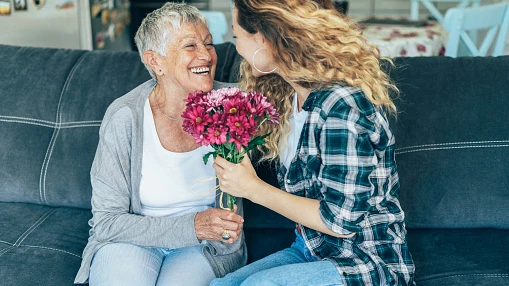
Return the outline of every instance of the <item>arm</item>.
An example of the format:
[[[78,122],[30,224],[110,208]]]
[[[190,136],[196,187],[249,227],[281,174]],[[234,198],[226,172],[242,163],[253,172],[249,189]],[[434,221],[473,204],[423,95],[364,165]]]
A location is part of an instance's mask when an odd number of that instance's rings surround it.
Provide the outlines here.
[[[320,209],[320,202],[319,200],[293,195],[272,186],[260,180],[259,181],[260,186],[252,193],[253,197],[249,198],[251,201],[264,206],[282,215],[295,222],[307,227],[335,237],[344,238],[349,238],[355,235],[355,233],[344,235],[334,232],[327,227],[320,216],[319,207]]]
[[[132,191],[131,178],[132,133],[131,135],[131,114],[127,108],[123,108],[110,117],[106,116],[100,131],[100,139],[92,167],[91,174],[92,190],[92,211],[93,215],[92,224],[93,230],[98,240],[123,243],[130,243],[146,247],[155,247],[178,248],[199,244],[194,231],[194,221],[195,213],[177,217],[148,217],[130,213],[132,205],[131,196]]]
[[[130,111],[123,109],[114,114],[114,120],[105,119],[104,126],[101,127],[99,144],[91,171],[91,180],[93,189],[92,200],[92,209],[93,217],[91,224],[97,239],[101,241],[128,243],[149,247],[180,248],[199,244],[199,239],[221,239],[221,234],[224,226],[234,228],[230,222],[225,222],[232,214],[226,211],[215,209],[211,209],[198,213],[192,213],[176,217],[156,217],[144,216],[131,213],[132,204],[131,197],[132,192],[131,163],[132,157],[131,140]],[[235,219],[241,219],[240,216],[235,215]],[[236,239],[232,233],[232,241]]]
[[[295,196],[271,186],[262,181],[257,176],[248,158],[238,165],[234,165],[219,157],[215,161],[215,167],[221,185],[221,189],[236,196],[245,197],[255,202],[271,209],[292,220],[305,226],[330,235],[343,238],[351,237],[361,230],[360,223],[368,209],[368,201],[370,197],[371,188],[369,176],[377,165],[373,160],[374,153],[369,136],[370,131],[364,125],[372,125],[364,116],[354,109],[348,108],[343,113],[327,117],[321,129],[310,131],[315,133],[315,146],[319,146],[320,153],[314,159],[318,159],[319,164],[314,164],[314,171],[321,184],[322,199],[320,200]],[[355,117],[357,121],[350,120]]]

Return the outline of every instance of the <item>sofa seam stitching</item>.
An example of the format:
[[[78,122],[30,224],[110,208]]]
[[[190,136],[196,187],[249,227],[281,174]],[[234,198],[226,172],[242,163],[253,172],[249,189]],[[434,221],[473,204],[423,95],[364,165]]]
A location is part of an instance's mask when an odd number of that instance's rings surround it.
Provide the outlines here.
[[[45,123],[53,125],[56,123],[54,122],[53,122],[45,120],[38,119],[26,117],[12,116],[0,115],[0,118],[11,119],[19,120],[36,121],[41,123]]]
[[[53,125],[46,125],[38,123],[32,122],[27,122],[16,120],[4,120],[0,119],[0,122],[8,122],[24,124],[40,126],[54,129],[56,127]],[[65,126],[61,126],[60,129],[65,129],[83,127],[100,127],[101,124],[99,123],[95,124],[68,124]]]
[[[477,144],[496,143],[509,143],[509,140],[490,140],[486,141],[477,141],[457,142],[441,143],[429,144],[425,144],[410,146],[405,147],[397,148],[397,150],[402,150],[418,148],[424,147],[441,146],[453,145],[468,144]]]
[[[91,127],[100,127],[100,124],[83,124],[81,125],[64,126],[59,129],[70,129],[74,128]]]
[[[17,239],[13,245],[13,247],[18,247],[34,230],[39,226],[50,216],[56,211],[56,208],[55,208],[48,211],[43,215],[31,226]],[[21,238],[21,242],[20,240]],[[18,242],[19,240],[19,244]]]
[[[82,257],[78,255],[72,253],[64,250],[54,248],[41,246],[31,245],[22,244],[18,245],[21,247],[38,248],[52,250],[61,252],[77,257],[81,259]]]
[[[414,150],[402,151],[398,152],[397,149],[395,153],[397,155],[409,153],[424,151],[444,150],[462,149],[477,148],[494,148],[509,147],[509,144],[504,144],[502,145],[475,145],[467,146],[449,147],[445,147],[425,148],[416,149]]]
[[[422,281],[426,281],[440,279],[456,277],[465,276],[479,276],[491,278],[509,278],[509,274],[505,273],[499,273],[501,274],[496,273],[492,274],[488,273],[476,273],[472,274],[462,274],[448,275],[439,277],[424,279],[420,280],[420,282]]]
[[[13,244],[6,241],[0,240],[0,243],[4,243],[10,246],[13,246]]]
[[[19,122],[24,122],[34,124],[34,123],[30,121],[35,121],[42,124],[46,124],[52,126],[50,127],[54,127],[57,123],[55,122],[44,120],[33,118],[26,117],[10,116],[0,115],[0,121],[4,121],[19,120]],[[61,122],[61,125],[84,124],[82,123],[99,124],[103,121],[101,120],[84,120],[82,121]]]
[[[41,201],[45,204],[47,204],[46,189],[46,177],[47,171],[54,147],[60,130],[61,124],[61,119],[62,113],[61,108],[61,104],[63,96],[68,87],[70,82],[72,79],[77,68],[84,58],[86,53],[83,53],[80,57],[76,62],[69,74],[63,87],[61,91],[60,96],[57,107],[56,117],[55,121],[56,121],[55,129],[49,144],[43,164],[41,172],[40,183],[40,193]],[[49,155],[47,154],[49,150]]]
[[[14,246],[11,246],[1,251],[0,252],[0,257],[4,254],[8,252],[10,250],[14,248]]]
[[[40,126],[50,128],[54,128],[54,125],[45,125],[41,123],[32,122],[28,122],[17,120],[6,120],[0,119],[0,122],[4,122],[19,123],[23,124],[32,125]]]

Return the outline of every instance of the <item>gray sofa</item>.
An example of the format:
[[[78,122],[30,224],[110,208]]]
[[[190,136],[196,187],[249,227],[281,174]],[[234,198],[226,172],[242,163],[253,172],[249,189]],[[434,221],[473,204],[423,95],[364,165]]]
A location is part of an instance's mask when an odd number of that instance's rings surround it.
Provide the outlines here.
[[[407,215],[408,241],[416,266],[416,280],[419,285],[509,285],[509,57],[489,58],[403,58],[395,60],[396,68],[387,69],[401,91],[397,104],[401,113],[392,125],[397,138],[397,159],[401,182],[401,202]],[[0,46],[0,139],[0,285],[71,285],[80,264],[82,251],[87,241],[91,191],[89,172],[98,140],[98,130],[105,110],[113,100],[149,78],[136,52],[99,52]],[[245,230],[250,262],[290,245],[294,237],[293,223],[270,211],[247,201],[245,205]],[[215,47],[219,57],[216,80],[236,82],[239,58],[232,44],[222,44]],[[259,176],[276,185],[273,165],[258,166]]]

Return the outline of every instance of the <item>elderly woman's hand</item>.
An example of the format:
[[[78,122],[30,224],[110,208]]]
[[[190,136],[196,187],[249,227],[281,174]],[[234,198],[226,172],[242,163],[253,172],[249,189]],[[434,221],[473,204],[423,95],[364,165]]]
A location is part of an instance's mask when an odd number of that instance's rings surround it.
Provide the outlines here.
[[[201,240],[219,240],[230,243],[235,242],[239,237],[242,230],[244,220],[240,215],[236,214],[237,207],[235,204],[234,211],[226,210],[215,208],[210,208],[197,214],[195,218],[195,227],[197,238]],[[222,236],[231,237],[226,240]]]

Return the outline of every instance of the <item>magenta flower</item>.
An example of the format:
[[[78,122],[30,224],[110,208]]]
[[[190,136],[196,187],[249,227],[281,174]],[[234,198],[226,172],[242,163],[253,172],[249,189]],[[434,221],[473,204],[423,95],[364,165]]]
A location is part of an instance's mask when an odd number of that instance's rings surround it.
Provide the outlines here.
[[[227,141],[233,143],[236,145],[236,149],[240,151],[242,148],[242,146],[247,147],[250,140],[250,136],[248,132],[237,132],[233,131],[235,132],[230,132],[230,139]]]
[[[188,133],[190,129],[194,133],[201,134],[205,129],[205,128],[211,121],[210,115],[208,114],[202,106],[192,106],[186,109],[182,116],[185,119],[183,125],[184,128]]]
[[[229,116],[226,120],[226,122],[230,129],[230,132],[234,132],[241,133],[251,128],[256,125],[256,123],[253,118],[247,118],[246,116],[238,115],[232,115],[234,116]]]
[[[225,114],[229,114],[230,116],[234,115],[238,115],[241,114],[246,115],[247,111],[246,105],[247,101],[242,97],[230,97],[228,100],[223,103],[224,111]]]
[[[214,126],[207,129],[207,133],[208,137],[207,138],[211,145],[212,144],[220,145],[227,142],[227,137],[226,139],[227,133],[227,128],[218,126]]]

